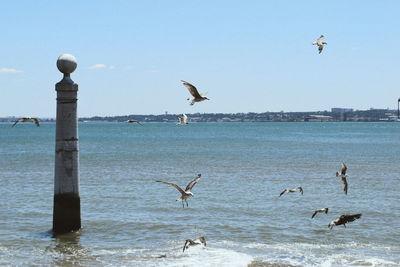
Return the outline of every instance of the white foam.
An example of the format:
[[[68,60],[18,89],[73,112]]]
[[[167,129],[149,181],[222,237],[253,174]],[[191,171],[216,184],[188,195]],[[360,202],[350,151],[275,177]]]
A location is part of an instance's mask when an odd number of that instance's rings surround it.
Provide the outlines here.
[[[200,247],[192,247],[182,253],[181,257],[175,258],[166,258],[161,266],[173,267],[178,266],[200,266],[205,267],[224,266],[229,267],[241,267],[246,266],[253,261],[253,257],[250,255],[229,249],[221,248],[212,248],[208,247],[204,248]]]

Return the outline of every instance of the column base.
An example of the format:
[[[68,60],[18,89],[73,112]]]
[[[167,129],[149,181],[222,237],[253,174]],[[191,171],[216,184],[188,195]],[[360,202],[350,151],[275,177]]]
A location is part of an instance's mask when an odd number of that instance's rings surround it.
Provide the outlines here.
[[[80,198],[78,194],[72,193],[65,193],[61,194],[56,194],[54,197],[53,220],[53,228],[52,230],[54,235],[63,234],[79,230],[81,228],[80,205]]]

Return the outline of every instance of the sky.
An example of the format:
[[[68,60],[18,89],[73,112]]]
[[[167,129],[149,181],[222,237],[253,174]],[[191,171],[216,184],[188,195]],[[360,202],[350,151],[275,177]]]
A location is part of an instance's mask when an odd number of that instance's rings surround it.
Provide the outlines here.
[[[397,109],[397,100],[400,96],[400,58],[399,54],[400,34],[400,1],[376,0],[299,1],[295,0],[213,1],[209,0],[129,1],[114,0],[106,1],[55,1],[51,0],[23,1],[2,1],[0,11],[1,39],[0,48],[0,117],[19,116],[56,117],[56,99],[55,84],[63,77],[56,67],[57,57],[65,52],[77,57],[78,67],[70,77],[79,84],[78,99],[78,117],[139,114],[188,113],[221,113],[283,111],[308,111],[329,110],[333,107],[361,109],[378,108]],[[200,93],[205,92],[210,100],[190,106],[186,99],[190,96],[181,79],[194,84]],[[321,55],[312,44],[323,33],[327,45]]]

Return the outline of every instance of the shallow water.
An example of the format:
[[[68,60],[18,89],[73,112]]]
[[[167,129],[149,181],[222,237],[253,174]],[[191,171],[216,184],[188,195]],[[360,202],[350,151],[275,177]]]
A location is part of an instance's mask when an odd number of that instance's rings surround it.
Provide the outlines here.
[[[28,124],[0,124],[0,265],[121,266],[245,266],[253,261],[308,266],[400,266],[400,208],[399,199],[400,173],[400,123],[195,123],[183,126],[167,123],[149,123],[142,126],[118,123],[80,123],[80,167],[82,222],[83,228],[79,233],[53,238],[48,232],[52,224],[54,168],[54,124],[46,123],[39,127]],[[188,209],[175,201],[180,195],[174,188],[154,181],[159,179],[176,183],[183,187],[200,172],[203,176],[193,190],[194,197],[190,199]],[[329,230],[327,226],[330,221],[344,213],[363,213],[360,220]],[[341,182],[335,175],[342,162],[347,162],[349,193],[344,195]],[[185,239],[206,236],[207,247],[192,247],[183,253],[182,248]],[[282,189],[303,186],[304,196],[295,193],[278,197]],[[319,214],[311,220],[313,210],[329,206],[329,214]]]

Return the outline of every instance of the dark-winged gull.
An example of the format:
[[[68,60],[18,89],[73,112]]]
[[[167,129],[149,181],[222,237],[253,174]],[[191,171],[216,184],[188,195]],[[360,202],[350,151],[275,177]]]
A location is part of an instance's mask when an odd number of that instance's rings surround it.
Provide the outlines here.
[[[300,191],[303,196],[303,191],[302,187],[295,187],[297,188],[290,189],[286,189],[281,192],[279,196],[282,196],[283,194],[292,193],[298,191]]]
[[[183,208],[184,206],[184,201],[185,201],[188,208],[188,204],[187,199],[193,196],[193,194],[191,191],[194,186],[199,180],[201,178],[201,174],[198,174],[187,186],[184,190],[176,184],[162,181],[161,180],[157,180],[156,182],[160,182],[174,187],[175,188],[181,193],[181,197],[180,198],[175,201],[177,201],[181,200],[182,202]]]
[[[352,215],[344,214],[346,215],[342,215],[329,223],[328,227],[331,229],[334,227],[332,226],[344,225],[342,226],[346,227],[346,223],[352,222],[357,219],[358,219],[363,215],[361,214],[350,214]]]
[[[24,117],[22,118],[21,118],[15,121],[13,125],[11,126],[14,127],[17,123],[22,122],[31,121],[35,123],[36,126],[40,126],[39,120],[37,118],[29,117]]]
[[[325,39],[324,35],[321,35],[317,40],[317,41],[311,44],[319,46],[318,47],[318,49],[320,55],[324,47],[324,45],[328,45],[326,44],[328,43],[324,42],[324,37]]]
[[[187,118],[186,114],[184,114],[176,116],[178,117],[179,121],[177,124],[180,125],[184,125],[188,124],[188,116]]]
[[[208,98],[200,94],[195,86],[185,81],[181,80],[182,81],[184,86],[188,89],[190,93],[194,98],[192,99],[188,98],[187,100],[191,100],[190,101],[190,105],[194,105],[195,102],[200,102],[205,100],[209,100]]]
[[[200,237],[196,239],[195,240],[189,239],[186,240],[184,245],[183,248],[183,252],[191,246],[202,245],[206,246],[206,241],[204,237]]]
[[[326,213],[324,214],[327,214],[329,209],[327,208],[323,208],[321,209],[315,210],[311,218],[314,218],[315,217],[317,213],[324,212]]]
[[[123,121],[126,123],[136,123],[140,125],[142,125],[138,120],[134,120],[130,119],[130,120]]]

